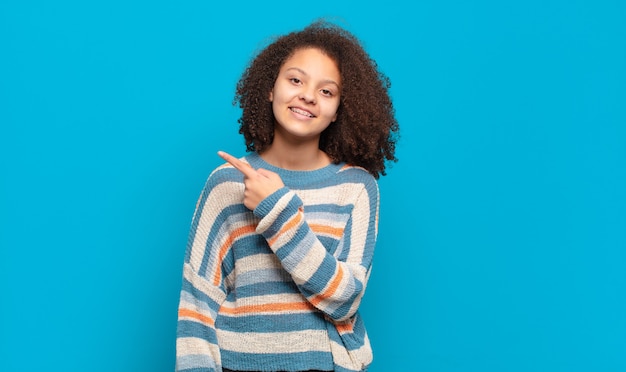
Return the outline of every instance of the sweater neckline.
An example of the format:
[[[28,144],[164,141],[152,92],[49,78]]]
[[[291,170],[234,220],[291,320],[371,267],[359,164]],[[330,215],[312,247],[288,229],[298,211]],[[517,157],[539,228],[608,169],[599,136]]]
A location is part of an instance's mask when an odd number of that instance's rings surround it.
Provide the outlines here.
[[[346,164],[344,163],[331,163],[321,168],[313,170],[290,170],[274,166],[267,162],[257,153],[250,153],[245,158],[254,169],[262,168],[279,174],[283,182],[287,182],[292,185],[306,184],[312,181],[318,181],[334,175]]]

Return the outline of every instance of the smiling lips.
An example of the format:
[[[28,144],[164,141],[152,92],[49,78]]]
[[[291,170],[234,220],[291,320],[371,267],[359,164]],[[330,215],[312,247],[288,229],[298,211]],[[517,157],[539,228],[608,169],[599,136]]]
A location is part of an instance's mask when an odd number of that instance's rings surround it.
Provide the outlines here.
[[[314,118],[316,116],[314,115],[308,111],[295,107],[289,107],[289,109],[293,112],[301,115],[306,116],[310,118]]]

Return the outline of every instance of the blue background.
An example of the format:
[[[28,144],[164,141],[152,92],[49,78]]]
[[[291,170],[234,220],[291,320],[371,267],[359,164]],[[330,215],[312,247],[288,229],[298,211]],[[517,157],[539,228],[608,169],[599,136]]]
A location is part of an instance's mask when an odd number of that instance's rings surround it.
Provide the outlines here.
[[[626,7],[622,1],[420,1],[407,8],[409,1],[291,3],[268,2],[118,1],[4,1],[0,7],[0,284],[0,363],[2,371],[173,371],[177,303],[186,238],[195,202],[209,172],[221,162],[214,152],[220,149],[243,156],[243,140],[237,132],[238,110],[231,105],[235,83],[250,58],[269,37],[302,27],[320,16],[328,16],[358,35],[393,83],[392,92],[401,128],[397,162],[380,182],[382,194],[380,236],[372,278],[362,308],[376,355],[371,371],[625,371],[626,365]]]

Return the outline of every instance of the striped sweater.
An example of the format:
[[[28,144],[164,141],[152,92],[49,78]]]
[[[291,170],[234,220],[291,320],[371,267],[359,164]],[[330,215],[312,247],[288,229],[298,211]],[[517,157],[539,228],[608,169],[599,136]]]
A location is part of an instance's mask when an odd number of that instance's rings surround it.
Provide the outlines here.
[[[222,367],[236,370],[295,371],[314,369],[332,371],[363,371],[372,362],[372,354],[367,334],[358,310],[369,276],[377,232],[379,195],[376,180],[364,169],[343,164],[332,164],[315,171],[291,171],[273,167],[255,153],[243,158],[254,168],[264,168],[279,174],[286,185],[266,198],[252,212],[243,205],[243,174],[228,164],[218,167],[208,178],[194,213],[185,258],[178,316],[176,366],[177,371],[221,371]]]

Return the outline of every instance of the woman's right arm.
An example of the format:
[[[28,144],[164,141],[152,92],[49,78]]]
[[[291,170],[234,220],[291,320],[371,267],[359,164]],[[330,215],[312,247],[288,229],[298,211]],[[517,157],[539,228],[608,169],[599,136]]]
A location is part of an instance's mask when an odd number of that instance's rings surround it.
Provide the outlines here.
[[[224,262],[224,254],[229,246],[230,226],[228,222],[229,216],[236,214],[238,209],[245,208],[241,203],[241,193],[237,192],[237,188],[243,189],[243,185],[231,177],[234,173],[230,171],[224,172],[224,168],[218,168],[209,178],[198,201],[191,226],[183,268],[183,275],[178,314],[176,349],[176,371],[222,371],[221,360],[216,334],[215,322],[219,308],[226,298],[227,289],[222,274]]]

